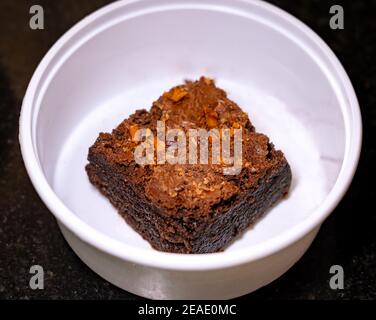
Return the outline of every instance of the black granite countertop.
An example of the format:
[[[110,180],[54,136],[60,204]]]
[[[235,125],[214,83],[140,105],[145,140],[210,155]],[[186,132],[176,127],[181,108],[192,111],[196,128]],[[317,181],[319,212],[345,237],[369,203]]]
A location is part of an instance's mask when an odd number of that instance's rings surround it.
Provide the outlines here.
[[[52,215],[35,192],[29,180],[22,161],[18,141],[18,118],[22,99],[31,76],[38,63],[46,52],[61,35],[84,16],[109,2],[104,0],[67,0],[53,1],[1,0],[0,5],[0,224],[0,299],[138,299],[140,298],[117,288],[102,279],[85,266],[65,242]],[[375,136],[376,126],[376,1],[365,1],[273,0],[272,2],[291,13],[306,23],[324,39],[339,57],[350,77],[357,93],[362,111],[364,127],[363,149],[359,167],[352,185],[343,200],[322,227],[312,246],[300,261],[283,276],[268,286],[244,297],[251,300],[264,299],[376,299],[376,211],[371,200],[376,198],[375,180],[376,148]],[[43,265],[45,272],[45,290],[30,290],[29,285],[29,267],[35,264]],[[34,4],[41,4],[45,11],[45,30],[33,30],[29,28],[29,8]],[[329,8],[334,4],[341,4],[345,11],[345,30],[333,30],[329,28]],[[345,275],[344,290],[331,290],[329,286],[329,267],[336,264],[342,265]]]

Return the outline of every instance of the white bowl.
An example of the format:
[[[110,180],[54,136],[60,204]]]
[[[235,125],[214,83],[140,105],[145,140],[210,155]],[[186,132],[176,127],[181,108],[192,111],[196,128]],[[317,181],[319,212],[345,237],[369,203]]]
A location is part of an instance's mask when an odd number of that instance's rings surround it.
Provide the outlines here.
[[[357,165],[361,143],[361,119],[357,99],[348,77],[336,57],[323,41],[306,26],[284,11],[261,1],[231,0],[175,1],[171,0],[133,1],[125,0],[111,4],[85,18],[65,34],[48,52],[33,75],[23,102],[20,123],[20,141],[26,168],[38,193],[57,219],[64,236],[78,256],[91,268],[105,279],[126,290],[142,296],[156,299],[203,298],[229,298],[243,295],[269,283],[287,271],[305,252],[317,233],[321,224],[339,202],[349,185]],[[223,252],[212,254],[188,255],[157,252],[124,222],[105,198],[89,183],[84,169],[88,149],[100,131],[109,131],[137,108],[148,108],[161,92],[187,78],[196,79],[201,75],[212,76],[249,115],[258,130],[267,134],[278,148],[283,150],[292,168],[293,181],[289,197],[271,209],[265,217]]]

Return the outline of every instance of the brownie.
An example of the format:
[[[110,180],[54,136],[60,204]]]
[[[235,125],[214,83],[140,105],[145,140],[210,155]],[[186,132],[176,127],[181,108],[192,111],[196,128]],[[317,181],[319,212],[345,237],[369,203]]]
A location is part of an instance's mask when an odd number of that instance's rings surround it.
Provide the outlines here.
[[[94,145],[90,147],[86,169],[89,179],[114,206],[125,221],[157,250],[180,253],[210,253],[222,250],[254,223],[277,201],[287,193],[291,182],[291,172],[289,164],[281,151],[276,150],[266,135],[256,132],[247,114],[243,112],[237,104],[229,99],[224,91],[216,86],[213,80],[202,76],[198,81],[188,81],[167,91],[153,103],[149,111],[138,110],[126,119],[110,133],[100,133]],[[199,160],[190,162],[159,161],[158,150],[175,149],[170,155],[176,159],[178,138],[174,139],[159,136],[157,128],[162,122],[167,129],[177,129],[189,136],[192,130],[204,129],[208,132],[215,128],[222,138],[222,132],[229,131],[230,143],[229,151],[234,160],[231,166],[235,167],[235,132],[240,139],[241,153],[241,164],[231,175],[231,170],[225,171],[231,164],[223,160],[221,156],[214,161],[213,152],[215,135],[208,138],[207,164]],[[136,149],[148,141],[152,151],[143,163],[135,159]],[[152,138],[139,139],[138,132],[143,128]],[[205,155],[200,148],[202,141],[197,139],[197,156]],[[183,149],[188,153],[189,149],[187,142]]]

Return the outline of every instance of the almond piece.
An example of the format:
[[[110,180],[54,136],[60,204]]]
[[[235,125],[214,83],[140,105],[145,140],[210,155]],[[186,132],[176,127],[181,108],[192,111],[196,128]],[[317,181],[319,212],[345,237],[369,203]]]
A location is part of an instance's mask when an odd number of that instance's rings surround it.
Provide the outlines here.
[[[139,128],[137,124],[133,124],[135,125],[130,125],[129,130],[129,131],[132,141],[135,141],[135,136],[137,132],[137,131]]]
[[[187,95],[188,93],[185,88],[181,87],[177,87],[175,88],[174,88],[170,91],[166,93],[166,95],[167,97],[175,102],[177,102],[179,101]]]

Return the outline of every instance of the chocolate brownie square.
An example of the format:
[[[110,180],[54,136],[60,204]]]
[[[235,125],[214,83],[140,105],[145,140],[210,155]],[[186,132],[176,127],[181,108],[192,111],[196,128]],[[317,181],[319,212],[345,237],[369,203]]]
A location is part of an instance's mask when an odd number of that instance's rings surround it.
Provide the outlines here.
[[[139,109],[110,133],[100,133],[94,145],[90,147],[86,169],[89,179],[114,206],[125,221],[157,250],[180,253],[210,253],[222,250],[234,239],[260,218],[270,207],[287,193],[291,182],[291,172],[289,164],[281,151],[277,151],[266,135],[256,132],[247,115],[209,78],[202,77],[197,81],[188,81],[167,91],[154,103],[149,111]],[[223,153],[227,136],[227,154]],[[201,133],[207,133],[206,137],[202,138]]]

